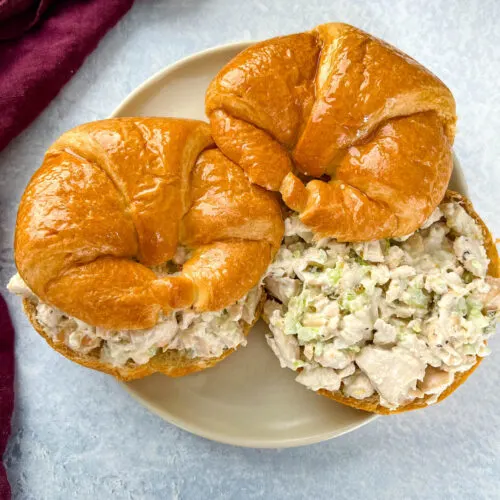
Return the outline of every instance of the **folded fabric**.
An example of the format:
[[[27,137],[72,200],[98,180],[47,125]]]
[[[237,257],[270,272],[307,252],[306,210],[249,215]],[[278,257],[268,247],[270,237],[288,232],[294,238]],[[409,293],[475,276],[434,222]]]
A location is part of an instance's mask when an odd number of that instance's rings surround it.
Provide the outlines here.
[[[81,65],[88,54],[94,50],[100,40],[132,6],[134,0],[80,0],[56,2],[48,8],[50,0],[33,1],[21,0],[0,0],[0,39],[21,37],[0,42],[0,151],[4,148],[12,138],[17,135],[38,116]]]
[[[0,0],[0,40],[6,40],[19,37],[26,31],[36,24],[49,5],[55,1],[53,0]]]
[[[10,498],[10,486],[8,482],[6,472],[3,466],[2,459],[9,436],[11,427],[11,420],[14,403],[14,332],[9,315],[6,303],[0,294],[0,499],[4,500]]]

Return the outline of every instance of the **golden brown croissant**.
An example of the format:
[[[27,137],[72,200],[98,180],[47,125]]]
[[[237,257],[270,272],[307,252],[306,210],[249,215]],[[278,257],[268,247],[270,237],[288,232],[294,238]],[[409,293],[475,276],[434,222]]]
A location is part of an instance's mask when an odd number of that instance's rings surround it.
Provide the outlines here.
[[[420,226],[443,198],[452,170],[452,153],[456,116],[453,96],[442,82],[414,60],[387,44],[350,25],[332,23],[319,26],[311,32],[280,37],[259,43],[241,52],[211,82],[206,95],[206,111],[211,121],[213,138],[224,154],[241,166],[252,181],[268,189],[280,191],[286,204],[300,213],[301,220],[319,235],[329,235],[343,241],[369,240],[409,234]],[[295,173],[305,178],[314,177],[305,186]]]
[[[15,238],[15,260],[20,275],[38,299],[92,326],[112,330],[134,330],[151,328],[157,323],[160,313],[168,314],[173,310],[192,308],[197,312],[220,310],[235,303],[258,283],[279,246],[283,231],[280,207],[273,194],[250,184],[242,170],[214,148],[209,126],[201,121],[163,118],[125,118],[105,120],[81,125],[61,136],[48,150],[42,165],[30,181],[20,203]],[[172,260],[180,244],[193,252],[177,275],[160,277],[151,268]]]

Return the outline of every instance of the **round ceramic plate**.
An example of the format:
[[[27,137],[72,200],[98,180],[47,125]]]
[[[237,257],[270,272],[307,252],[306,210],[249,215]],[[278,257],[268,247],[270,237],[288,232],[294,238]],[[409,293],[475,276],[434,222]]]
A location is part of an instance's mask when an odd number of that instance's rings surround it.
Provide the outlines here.
[[[215,367],[200,373],[176,379],[158,374],[123,385],[138,401],[167,421],[195,434],[220,442],[248,447],[290,447],[314,443],[333,438],[358,428],[373,420],[375,416],[333,402],[306,389],[294,381],[296,374],[289,369],[281,369],[277,359],[268,347],[265,340],[267,326],[260,320],[250,333],[247,346],[240,349]],[[211,49],[186,58],[159,72],[134,91],[114,112],[112,116],[165,116],[206,119],[204,112],[204,95],[209,82],[228,61],[250,44],[245,42]],[[459,167],[456,161],[451,187],[466,194],[466,187]]]

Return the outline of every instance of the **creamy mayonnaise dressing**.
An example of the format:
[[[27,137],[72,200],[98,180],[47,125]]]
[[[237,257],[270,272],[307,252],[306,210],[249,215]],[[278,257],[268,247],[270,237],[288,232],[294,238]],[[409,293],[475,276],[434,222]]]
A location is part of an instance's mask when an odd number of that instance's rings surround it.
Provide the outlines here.
[[[494,331],[499,312],[500,280],[486,276],[489,264],[480,227],[457,202],[441,203],[419,231],[402,238],[349,244],[339,243],[332,239],[314,240],[312,232],[294,214],[285,221],[285,236],[282,246],[265,279],[265,286],[272,298],[267,301],[264,312],[273,333],[266,339],[283,366],[300,372],[296,380],[313,390],[341,391],[347,396],[361,400],[377,394],[381,405],[393,409],[430,394],[429,402],[435,402],[439,396],[453,381],[456,373],[469,370],[480,357],[489,353],[486,341]]]
[[[246,344],[244,329],[246,325],[253,323],[262,292],[260,285],[251,290],[248,294],[233,305],[220,311],[197,313],[190,309],[176,312],[168,315],[161,315],[156,325],[150,329],[136,330],[109,330],[89,325],[51,306],[40,301],[17,273],[9,282],[8,288],[11,292],[31,300],[36,306],[36,319],[43,326],[44,330],[54,341],[63,343],[76,352],[86,354],[98,348],[101,360],[116,366],[123,366],[130,360],[138,364],[147,363],[155,354],[167,350],[178,350],[193,358],[217,358],[227,350]],[[158,275],[166,273],[158,271]]]

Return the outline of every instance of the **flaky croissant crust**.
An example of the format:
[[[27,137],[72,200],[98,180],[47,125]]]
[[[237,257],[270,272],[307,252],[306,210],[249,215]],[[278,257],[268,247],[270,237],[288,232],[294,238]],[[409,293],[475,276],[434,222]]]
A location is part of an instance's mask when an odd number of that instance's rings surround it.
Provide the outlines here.
[[[218,310],[234,303],[258,283],[281,241],[283,226],[279,204],[272,193],[250,183],[242,170],[214,147],[209,126],[201,121],[163,118],[121,118],[88,123],[63,134],[47,151],[42,165],[32,178],[23,195],[19,209],[15,237],[15,260],[20,275],[40,299],[91,325],[117,330],[150,328],[157,322],[160,312],[192,307],[197,311]],[[150,268],[172,260],[179,244],[193,251],[178,275],[160,277]]]
[[[332,236],[342,241],[358,241],[400,236],[411,233],[421,225],[443,198],[452,172],[452,147],[456,121],[455,104],[452,94],[440,80],[414,60],[388,44],[350,25],[332,23],[319,26],[311,32],[275,38],[256,44],[237,55],[211,82],[206,95],[206,112],[210,119],[215,142],[227,156],[242,167],[252,181],[270,190],[280,191],[286,204],[300,213],[301,220],[318,234]]]

